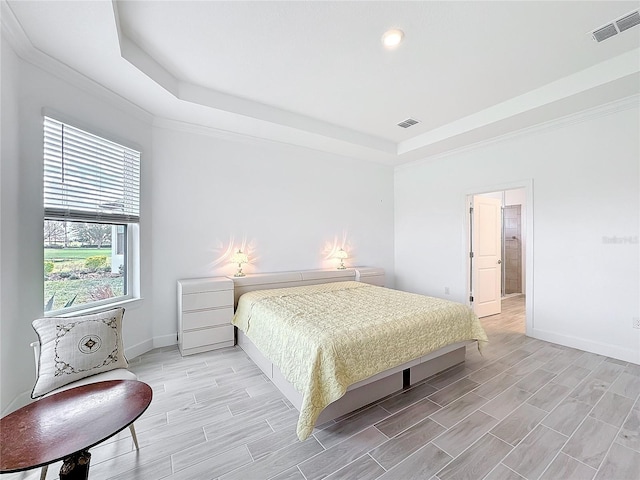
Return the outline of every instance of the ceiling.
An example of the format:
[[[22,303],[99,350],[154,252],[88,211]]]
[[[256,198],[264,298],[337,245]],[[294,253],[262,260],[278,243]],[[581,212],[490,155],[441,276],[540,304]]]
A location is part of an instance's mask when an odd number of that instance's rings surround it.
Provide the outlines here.
[[[247,135],[395,165],[448,151],[640,93],[640,27],[634,27],[598,44],[591,38],[591,31],[640,7],[638,1],[504,1],[340,2],[318,1],[281,2],[263,1],[32,1],[2,0],[2,23],[17,51],[35,62],[68,67],[145,110],[160,124],[176,123],[234,135]],[[404,42],[394,50],[384,49],[380,36],[390,27],[404,30]],[[405,130],[396,125],[409,117],[421,122]]]

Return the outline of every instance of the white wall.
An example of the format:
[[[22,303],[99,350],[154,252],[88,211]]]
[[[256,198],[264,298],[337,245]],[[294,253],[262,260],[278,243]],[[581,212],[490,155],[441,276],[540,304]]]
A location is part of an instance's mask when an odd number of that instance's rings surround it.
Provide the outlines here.
[[[25,335],[25,327],[15,320],[18,310],[20,289],[15,278],[18,272],[18,261],[14,253],[19,244],[16,228],[18,221],[18,89],[18,58],[3,40],[0,65],[1,77],[0,89],[1,93],[0,130],[1,139],[0,164],[0,333],[0,391],[0,405],[5,406],[10,403],[17,392],[21,391],[20,377],[28,372],[28,364],[22,365],[12,361],[14,352],[14,339]]]
[[[96,86],[88,87],[96,91],[91,93],[17,58],[9,47],[7,41],[2,41],[2,52],[2,237],[1,249],[2,266],[1,315],[2,349],[0,410],[4,413],[26,401],[34,381],[34,359],[29,343],[37,339],[31,325],[32,320],[43,316],[43,243],[42,162],[43,128],[42,107],[53,109],[97,133],[109,133],[116,139],[122,139],[139,145],[142,151],[141,240],[141,287],[144,300],[127,305],[124,326],[125,349],[128,355],[139,353],[151,347],[152,330],[151,235],[151,194],[149,180],[151,176],[151,124],[137,119],[140,112]]]
[[[236,267],[223,258],[230,248],[246,245],[250,255],[250,264],[242,268],[248,273],[336,267],[337,261],[325,259],[329,249],[344,246],[351,256],[346,265],[371,265],[385,268],[390,283],[393,277],[393,171],[391,167],[346,158],[303,148],[256,140],[231,141],[211,136],[155,128],[153,144],[154,156],[153,192],[154,337],[158,344],[175,340],[177,329],[176,283],[177,279],[233,274]]]
[[[533,263],[528,266],[535,282],[527,287],[533,294],[532,334],[537,337],[638,363],[640,359],[640,331],[632,329],[632,319],[639,316],[640,273],[639,268],[639,184],[640,132],[638,98],[633,98],[570,119],[437,159],[397,168],[395,178],[395,260],[396,286],[405,290],[442,296],[445,286],[451,287],[451,299],[466,302],[466,195],[475,192],[502,190],[499,186],[532,181],[532,205],[527,205],[527,215],[533,215],[533,246]],[[606,243],[605,237],[621,238],[623,243]]]

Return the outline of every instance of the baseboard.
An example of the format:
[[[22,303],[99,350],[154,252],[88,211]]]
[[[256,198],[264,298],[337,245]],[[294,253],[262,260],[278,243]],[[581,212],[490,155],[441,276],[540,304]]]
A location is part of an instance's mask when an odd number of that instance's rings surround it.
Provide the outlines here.
[[[177,345],[178,341],[177,340],[177,332],[172,334],[166,335],[158,337],[153,337],[152,341],[153,343],[153,348],[157,348],[164,347],[172,345]]]
[[[170,334],[151,338],[125,349],[125,354],[128,359],[133,359],[153,349],[173,345],[177,345],[176,334]]]
[[[153,339],[148,339],[144,341],[132,346],[125,348],[125,356],[129,359],[133,359],[153,349],[154,348],[153,343]]]
[[[32,402],[33,400],[30,395],[31,395],[31,390],[22,393],[15,397],[13,401],[1,412],[1,416],[3,417],[16,410]]]
[[[585,351],[637,364],[640,364],[640,350],[626,348],[615,345],[596,342],[582,338],[566,335],[556,333],[538,329],[533,329],[530,335],[534,338]]]

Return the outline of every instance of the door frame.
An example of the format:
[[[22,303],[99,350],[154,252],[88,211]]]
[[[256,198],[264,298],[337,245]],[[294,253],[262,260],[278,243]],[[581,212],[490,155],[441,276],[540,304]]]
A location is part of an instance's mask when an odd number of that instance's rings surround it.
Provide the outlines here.
[[[468,189],[464,196],[464,239],[462,243],[464,247],[463,257],[464,261],[464,277],[466,278],[467,304],[471,306],[469,295],[471,287],[471,264],[469,255],[471,244],[470,215],[469,206],[474,195],[524,188],[526,197],[526,215],[525,222],[526,228],[525,241],[527,246],[524,259],[525,263],[525,309],[526,313],[525,334],[530,337],[534,331],[534,211],[533,178],[517,181]]]

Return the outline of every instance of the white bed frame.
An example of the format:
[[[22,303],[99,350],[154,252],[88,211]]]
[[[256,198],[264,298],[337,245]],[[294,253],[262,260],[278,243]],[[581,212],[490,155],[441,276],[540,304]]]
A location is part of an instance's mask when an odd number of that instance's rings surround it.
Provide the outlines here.
[[[473,343],[469,341],[454,344],[375,375],[350,386],[344,396],[332,403],[323,410],[316,423],[321,424],[346,414],[414,384],[465,360],[466,345]],[[318,270],[257,274],[248,275],[244,277],[234,277],[234,294],[236,306],[240,296],[249,291],[326,283],[342,281],[360,281],[380,286],[384,286],[384,269],[369,267],[356,267],[355,269],[337,270]],[[291,403],[300,411],[303,397],[284,377],[276,366],[266,358],[241,330],[237,329],[237,343]]]

